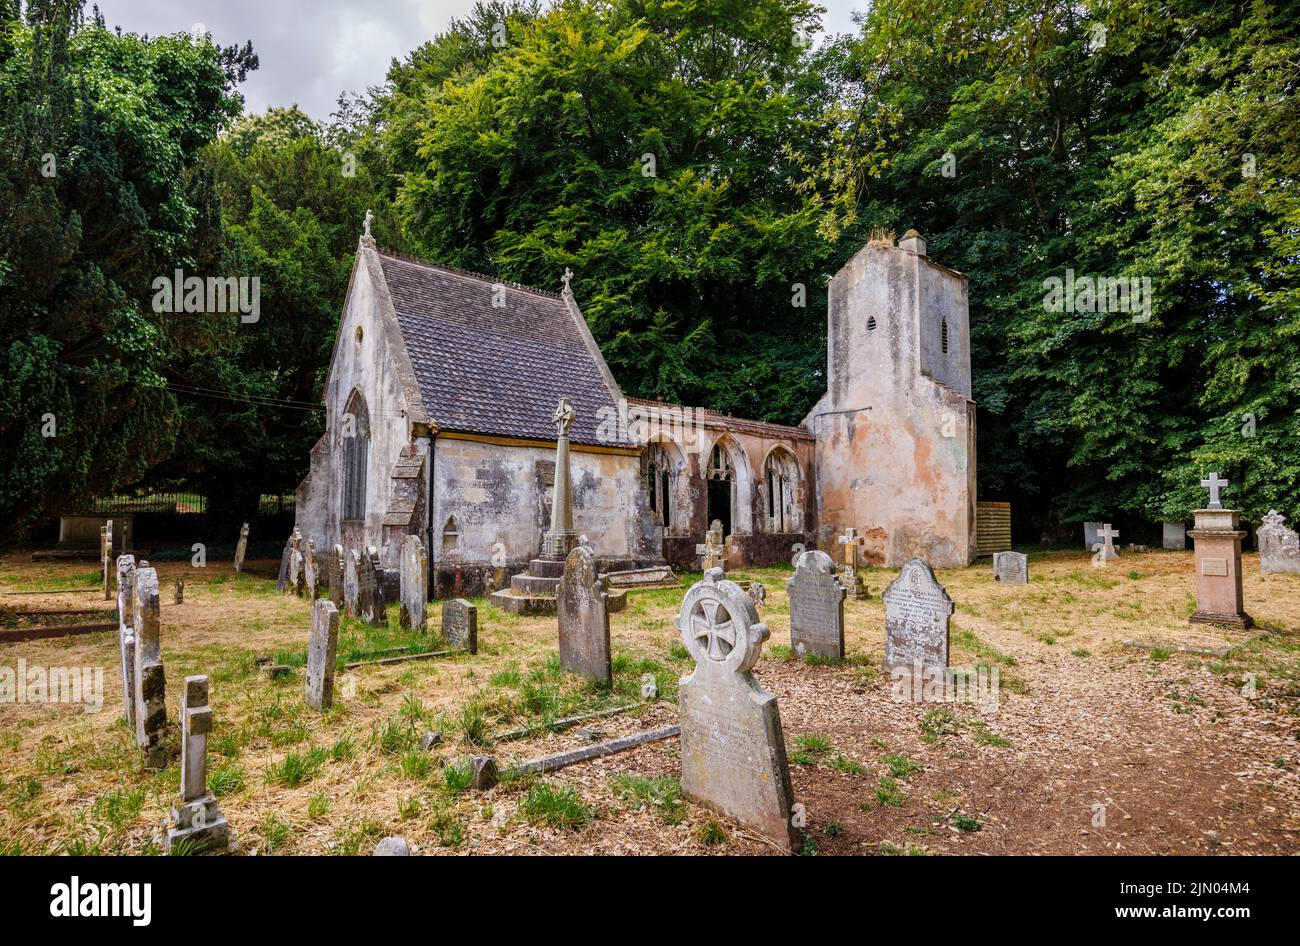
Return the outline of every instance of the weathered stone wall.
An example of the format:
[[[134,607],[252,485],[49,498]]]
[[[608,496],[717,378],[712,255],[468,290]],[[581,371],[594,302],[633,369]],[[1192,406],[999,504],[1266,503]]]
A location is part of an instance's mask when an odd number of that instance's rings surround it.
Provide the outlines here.
[[[540,554],[543,532],[548,528],[554,478],[554,448],[443,437],[435,438],[433,464],[433,538],[430,559],[438,570],[460,566],[463,572],[482,566],[501,567],[524,563]],[[588,536],[597,555],[604,559],[658,559],[660,550],[645,537],[642,523],[646,502],[640,458],[636,453],[590,452],[574,443],[570,456],[575,531]],[[446,528],[454,519],[454,531]]]
[[[804,421],[817,438],[817,547],[830,548],[835,534],[852,525],[865,535],[864,562],[897,566],[919,554],[938,567],[966,565],[975,558],[975,405],[970,399],[969,329],[966,278],[926,259],[924,240],[906,237],[899,246],[867,245],[830,282],[828,322],[828,392]],[[947,320],[948,352],[942,350],[942,324]]]

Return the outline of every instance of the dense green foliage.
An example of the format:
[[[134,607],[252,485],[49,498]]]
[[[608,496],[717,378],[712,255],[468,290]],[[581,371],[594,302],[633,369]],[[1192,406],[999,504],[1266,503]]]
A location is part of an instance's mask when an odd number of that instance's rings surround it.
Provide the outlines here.
[[[876,227],[922,231],[934,259],[969,274],[981,498],[1012,500],[1018,521],[1050,531],[1084,518],[1182,518],[1202,500],[1197,481],[1214,468],[1234,482],[1226,498],[1255,518],[1272,506],[1300,515],[1300,3],[1282,2],[934,0],[874,0],[854,36],[816,39],[820,10],[803,0],[491,0],[393,65],[384,87],[341,101],[335,124],[322,127],[294,107],[240,119],[236,83],[255,57],[182,36],[144,40],[78,21],[79,3],[0,0],[0,369],[0,520],[22,528],[88,496],[151,479],[182,478],[201,486],[230,517],[248,509],[258,493],[291,490],[320,429],[319,394],[363,214],[373,208],[379,244],[550,289],[571,266],[575,292],[614,371],[627,392],[797,424],[824,389],[825,282]],[[175,267],[260,276],[262,318],[253,325],[152,313],[148,282]],[[1067,275],[1149,278],[1151,317],[1045,306],[1047,282]],[[44,414],[56,415],[58,436],[41,437]],[[43,155],[54,154],[59,173],[42,176]]]

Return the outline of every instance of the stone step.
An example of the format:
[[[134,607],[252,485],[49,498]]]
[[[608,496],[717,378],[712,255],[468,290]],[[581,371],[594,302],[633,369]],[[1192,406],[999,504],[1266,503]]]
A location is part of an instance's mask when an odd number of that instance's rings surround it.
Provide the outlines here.
[[[555,577],[543,577],[525,573],[512,576],[511,581],[511,589],[514,593],[524,595],[555,595],[561,578]]]
[[[553,595],[540,595],[518,594],[511,589],[494,592],[490,597],[490,602],[513,614],[526,615],[553,615],[557,613],[557,598]],[[627,603],[627,592],[621,591],[608,594],[607,605],[610,614],[624,611]]]
[[[530,560],[528,574],[538,577],[559,578],[563,575],[565,561],[561,560],[539,559]]]

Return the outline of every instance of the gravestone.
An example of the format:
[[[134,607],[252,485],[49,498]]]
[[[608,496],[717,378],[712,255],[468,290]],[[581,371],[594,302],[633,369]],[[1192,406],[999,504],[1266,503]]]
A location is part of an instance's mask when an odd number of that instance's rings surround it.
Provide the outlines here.
[[[344,551],[341,544],[334,544],[328,554],[327,571],[327,577],[329,598],[341,614],[344,610]]]
[[[725,541],[723,534],[723,526],[720,520],[714,519],[706,533],[705,542],[696,546],[696,554],[702,556],[702,570],[706,572],[713,568],[722,568],[725,572],[726,564]]]
[[[1162,548],[1169,550],[1184,550],[1186,546],[1186,530],[1184,522],[1177,522],[1163,521],[1162,526]]]
[[[343,589],[344,609],[345,616],[357,618],[360,614],[360,578],[362,558],[362,553],[355,549],[348,549],[345,554],[344,561]]]
[[[1300,574],[1300,537],[1297,532],[1286,527],[1284,517],[1275,510],[1270,510],[1258,529],[1256,535],[1259,552],[1261,573],[1279,573]]]
[[[387,622],[385,599],[381,578],[382,570],[377,551],[373,546],[358,554],[358,615],[373,626],[386,626]]]
[[[249,531],[249,524],[246,522],[242,524],[234,558],[234,570],[237,574],[241,573],[246,553]]]
[[[1093,560],[1093,565],[1104,565],[1108,562],[1120,558],[1113,545],[1113,540],[1120,535],[1119,531],[1112,528],[1111,523],[1103,523],[1102,528],[1098,529],[1096,533],[1097,539],[1092,548],[1095,554]]]
[[[283,553],[277,585],[277,591],[284,592],[296,591],[291,574],[294,557],[294,552],[298,549],[301,537],[300,530],[296,526],[292,531]]]
[[[475,605],[464,599],[449,599],[443,603],[441,615],[442,633],[452,648],[467,651],[472,654],[477,654],[477,610]]]
[[[183,578],[176,578],[174,588],[174,605],[182,605],[184,602],[184,589],[185,587]]]
[[[994,580],[1006,584],[1026,584],[1028,580],[1028,572],[1027,555],[1012,551],[1003,551],[993,553]]]
[[[333,690],[336,667],[339,624],[339,613],[334,604],[327,599],[317,599],[313,605],[307,653],[308,657],[305,684],[305,702],[316,710],[328,710],[333,704]]]
[[[694,672],[681,680],[679,690],[683,797],[749,826],[789,852],[799,841],[792,822],[793,796],[777,699],[754,679],[751,672],[770,633],[747,595],[719,569],[713,569],[687,591],[676,624],[696,664]]]
[[[605,584],[598,576],[595,557],[590,547],[580,544],[569,553],[557,591],[557,603],[560,661],[563,668],[603,684],[608,684],[612,681],[608,608]]]
[[[845,533],[837,538],[837,543],[844,546],[844,560],[839,570],[839,578],[849,597],[860,599],[869,598],[869,590],[857,572],[857,562],[858,548],[865,546],[865,537],[858,534],[856,528],[850,527],[845,529]]]
[[[303,575],[302,586],[305,596],[310,600],[316,600],[318,588],[317,562],[314,538],[307,538],[306,547],[303,557]]]
[[[133,555],[125,554],[116,559],[117,575],[117,600],[119,624],[120,669],[123,688],[124,716],[131,731],[135,732],[135,689],[134,685],[135,661],[135,639],[133,625],[134,615],[135,559]]]
[[[287,591],[302,598],[304,591],[304,556],[300,541],[295,538],[290,553],[289,571]]]
[[[209,678],[205,676],[191,676],[184,679],[180,704],[180,724],[182,741],[180,803],[171,809],[171,822],[167,835],[167,849],[170,854],[185,852],[194,854],[215,850],[225,850],[229,847],[230,833],[228,822],[221,812],[215,797],[207,788],[207,738],[212,726],[212,713],[209,703]]]
[[[947,668],[949,656],[949,618],[954,609],[953,603],[925,560],[918,557],[907,562],[882,595],[886,614],[886,637],[885,670],[908,669]]]
[[[1253,619],[1245,612],[1241,568],[1241,543],[1247,532],[1239,529],[1239,511],[1223,508],[1219,494],[1220,488],[1229,484],[1215,473],[1200,484],[1210,490],[1210,504],[1205,508],[1194,512],[1194,528],[1188,533],[1194,541],[1194,560],[1197,607],[1189,622],[1244,629],[1253,626]]]
[[[1084,541],[1085,549],[1089,551],[1094,551],[1094,546],[1101,541],[1098,536],[1098,532],[1102,527],[1104,523],[1098,521],[1093,523],[1092,521],[1083,523]]]
[[[104,601],[112,600],[111,586],[113,566],[113,522],[110,518],[100,530],[100,556]]]
[[[134,704],[136,743],[144,751],[147,768],[163,768],[167,764],[164,742],[167,718],[165,703],[165,679],[160,646],[160,594],[156,570],[143,562],[135,570],[135,586],[133,594],[133,628],[135,637],[134,674],[135,699]]]
[[[844,602],[847,591],[835,576],[835,564],[827,553],[815,550],[805,552],[799,557],[794,575],[787,583],[790,611],[791,648],[800,659],[807,654],[839,660],[844,658]]]
[[[402,627],[425,632],[427,625],[427,582],[428,576],[427,557],[423,544],[417,536],[407,535],[402,538],[400,557],[400,618]]]

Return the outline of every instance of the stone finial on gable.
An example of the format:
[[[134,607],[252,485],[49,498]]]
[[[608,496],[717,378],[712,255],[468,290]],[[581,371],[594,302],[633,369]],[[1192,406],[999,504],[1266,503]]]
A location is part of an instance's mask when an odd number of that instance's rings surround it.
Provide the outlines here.
[[[566,267],[562,276],[562,294],[572,296],[571,283],[573,276],[573,274],[570,268]]]
[[[361,242],[368,247],[374,248],[375,241],[371,233],[371,227],[374,217],[373,212],[368,209],[363,222],[363,233],[361,238]]]
[[[925,239],[914,229],[909,229],[900,240],[898,244],[898,248],[913,253],[918,256],[925,257],[927,254],[927,247]]]

